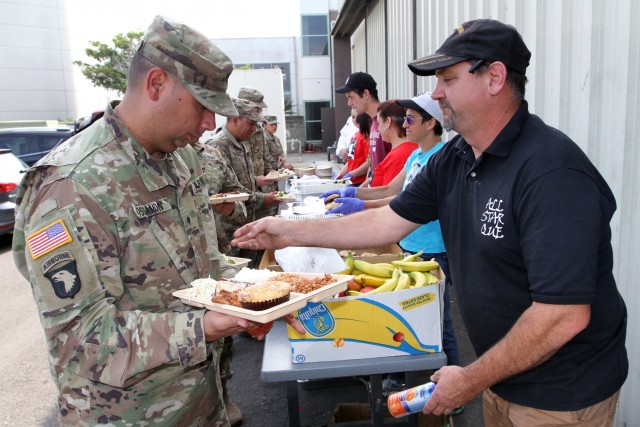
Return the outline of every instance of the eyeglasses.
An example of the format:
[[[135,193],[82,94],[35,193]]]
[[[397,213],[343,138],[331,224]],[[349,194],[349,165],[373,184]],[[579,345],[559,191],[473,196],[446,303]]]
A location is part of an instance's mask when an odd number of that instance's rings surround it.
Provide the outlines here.
[[[411,115],[407,115],[405,116],[404,117],[405,122],[406,121],[409,126],[413,125],[414,121],[414,117]]]
[[[468,72],[472,74],[486,61],[481,59],[476,61],[475,61],[469,69],[469,71]]]

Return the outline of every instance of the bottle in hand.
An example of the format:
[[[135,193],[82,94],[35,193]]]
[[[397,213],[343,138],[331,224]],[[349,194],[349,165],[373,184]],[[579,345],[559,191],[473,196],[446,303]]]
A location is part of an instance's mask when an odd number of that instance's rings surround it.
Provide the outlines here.
[[[394,393],[388,396],[388,407],[390,414],[397,418],[408,415],[413,413],[420,412],[431,396],[435,388],[436,384],[434,382],[430,382],[400,392]]]

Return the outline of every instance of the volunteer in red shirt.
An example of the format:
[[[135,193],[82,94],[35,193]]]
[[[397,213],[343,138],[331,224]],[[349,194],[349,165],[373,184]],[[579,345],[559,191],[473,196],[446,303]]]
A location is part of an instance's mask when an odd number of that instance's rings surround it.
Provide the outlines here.
[[[362,184],[365,180],[368,169],[369,139],[370,131],[372,120],[368,114],[363,113],[353,119],[358,130],[353,136],[348,147],[347,164],[345,164],[340,172],[336,175],[335,179],[346,178],[351,179],[351,185],[356,186]]]
[[[414,150],[418,148],[417,144],[408,140],[406,130],[403,126],[405,113],[405,108],[396,103],[394,99],[382,103],[378,106],[376,119],[378,123],[378,128],[383,139],[391,143],[392,148],[383,161],[374,169],[371,187],[388,185],[398,173],[402,171],[407,159]]]

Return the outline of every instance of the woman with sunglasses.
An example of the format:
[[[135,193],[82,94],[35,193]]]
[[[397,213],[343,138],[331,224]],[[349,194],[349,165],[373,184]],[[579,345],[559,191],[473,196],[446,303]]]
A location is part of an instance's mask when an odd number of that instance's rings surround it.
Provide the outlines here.
[[[371,182],[371,187],[375,187],[388,185],[403,169],[407,159],[418,146],[415,142],[408,141],[406,130],[403,126],[406,110],[392,99],[381,103],[378,107],[376,120],[377,120],[379,130],[383,139],[391,144],[392,148],[383,161],[375,168]]]

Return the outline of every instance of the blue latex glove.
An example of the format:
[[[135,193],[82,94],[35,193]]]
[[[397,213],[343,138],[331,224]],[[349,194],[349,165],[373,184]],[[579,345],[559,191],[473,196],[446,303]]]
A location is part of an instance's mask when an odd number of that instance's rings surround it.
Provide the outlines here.
[[[340,205],[333,209],[326,211],[326,214],[339,214],[346,215],[357,212],[365,210],[364,201],[359,199],[346,197],[344,198],[338,198],[334,200],[335,203],[339,203]]]
[[[344,179],[351,179],[353,177],[351,173],[350,172],[346,174],[341,178]]]
[[[355,187],[346,187],[346,188],[339,190],[333,190],[323,193],[319,196],[320,198],[325,199],[325,198],[335,194],[339,195],[341,197],[349,197],[351,198],[356,197],[357,192],[357,188]]]

